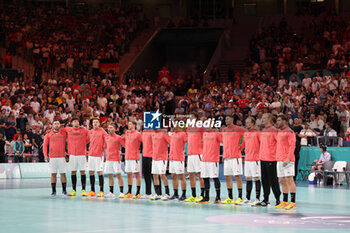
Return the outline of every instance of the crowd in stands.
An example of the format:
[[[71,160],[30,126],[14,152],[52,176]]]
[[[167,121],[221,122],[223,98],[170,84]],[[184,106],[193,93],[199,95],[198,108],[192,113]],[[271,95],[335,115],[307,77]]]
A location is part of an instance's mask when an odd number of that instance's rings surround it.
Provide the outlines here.
[[[252,59],[258,65],[248,80],[240,79],[238,74],[232,82],[220,83],[219,79],[203,83],[203,74],[187,73],[175,79],[172,85],[168,86],[154,82],[157,77],[150,77],[148,71],[140,72],[127,71],[126,76],[127,83],[121,83],[116,73],[100,74],[96,68],[92,75],[87,75],[88,67],[95,68],[93,59],[111,57],[118,58],[139,27],[138,23],[146,23],[141,19],[142,12],[135,12],[131,10],[109,10],[102,18],[97,15],[81,18],[68,15],[63,9],[57,10],[57,14],[50,14],[50,9],[38,9],[32,17],[22,17],[28,13],[13,9],[1,16],[0,23],[7,33],[17,35],[13,37],[6,37],[5,45],[9,45],[8,50],[13,54],[21,47],[29,54],[33,53],[33,62],[43,69],[51,56],[55,57],[62,69],[62,74],[55,78],[42,79],[40,75],[10,80],[6,77],[0,80],[1,109],[0,116],[0,157],[3,162],[6,154],[13,154],[14,150],[20,148],[21,153],[38,154],[39,160],[43,161],[42,151],[43,135],[49,131],[53,120],[58,119],[67,125],[73,116],[79,117],[83,126],[91,128],[91,117],[99,117],[104,128],[113,121],[117,126],[117,133],[121,135],[127,130],[127,121],[137,121],[137,129],[142,130],[142,112],[158,109],[165,114],[189,114],[195,112],[201,119],[214,118],[221,121],[225,126],[225,115],[233,115],[235,125],[242,125],[248,116],[254,116],[260,128],[262,113],[270,112],[277,116],[283,114],[289,116],[289,123],[297,133],[302,145],[308,145],[307,137],[319,135],[332,136],[340,136],[348,141],[349,131],[350,82],[348,80],[350,73],[347,68],[348,48],[342,40],[340,46],[334,46],[333,29],[341,28],[337,19],[322,26],[314,25],[310,31],[329,30],[328,36],[311,44],[311,41],[294,41],[295,36],[289,34],[288,26],[282,21],[279,28],[269,28],[252,41]],[[311,61],[319,54],[329,54],[327,50],[332,50],[335,62],[319,63],[319,68],[329,68],[325,74],[318,73],[313,77],[309,77],[307,73],[301,82],[294,77],[290,79],[281,72],[279,62],[290,69],[305,70],[317,63],[311,62],[306,67],[305,60],[301,60],[302,65],[293,64],[301,57],[309,56]],[[255,45],[265,49],[266,54],[254,52]],[[116,20],[117,24],[108,23],[106,19]],[[83,69],[84,59],[88,60],[88,66]],[[345,57],[344,64],[336,59]],[[340,38],[347,39],[345,31]],[[76,29],[78,33],[69,33]],[[56,27],[50,27],[54,22]],[[335,31],[336,36],[341,32]]]

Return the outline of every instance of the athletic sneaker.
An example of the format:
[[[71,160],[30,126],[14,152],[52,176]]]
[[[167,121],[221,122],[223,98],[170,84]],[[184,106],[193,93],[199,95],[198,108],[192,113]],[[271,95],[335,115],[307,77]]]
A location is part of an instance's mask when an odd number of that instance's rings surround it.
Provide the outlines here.
[[[97,195],[97,197],[104,197],[104,192],[100,191]]]
[[[214,204],[220,204],[221,203],[221,199],[220,198],[216,198]]]
[[[112,193],[110,192],[106,195],[104,196],[107,198],[115,198],[115,195]]]
[[[153,200],[160,200],[162,197],[159,195],[155,194],[153,195],[148,199]]]
[[[177,200],[180,201],[185,201],[186,199],[186,197],[187,196],[183,195]]]
[[[242,201],[239,205],[246,205],[251,203],[249,199],[248,201],[247,197],[246,199]]]
[[[133,195],[130,193],[128,193],[126,194],[121,198],[133,198]]]
[[[228,197],[223,201],[222,200],[221,204],[234,204],[235,201],[233,201],[235,200]]]
[[[261,202],[259,201],[261,200],[257,199],[250,205],[253,206],[259,206],[257,205]]]
[[[141,196],[140,200],[141,199],[148,199],[153,195],[146,195],[148,194]]]
[[[270,202],[266,201],[263,201],[259,203],[256,205],[259,206],[265,207],[270,206]]]
[[[91,191],[86,195],[90,197],[95,197],[96,195],[97,194],[93,191]]]
[[[199,196],[201,197],[197,197],[196,202],[202,201],[204,198],[203,196]]]
[[[136,194],[138,195],[133,196],[133,199],[140,199],[141,198],[141,194]]]
[[[51,197],[55,197],[56,196],[56,192],[52,192],[51,195]]]
[[[287,202],[283,202],[285,201],[281,202],[279,205],[275,205],[275,208],[284,208],[288,206],[290,204]]]
[[[184,202],[196,202],[197,201],[197,197],[194,197],[192,196],[184,200]]]
[[[73,191],[67,196],[76,196],[76,191],[75,190],[71,190]]]
[[[166,194],[161,198],[162,201],[166,201],[169,200],[170,196]]]
[[[124,193],[120,193],[119,196],[119,198],[123,198],[125,194]]]
[[[236,202],[233,204],[237,205],[241,205],[239,204],[243,202],[244,201],[240,198],[236,199]]]
[[[177,195],[173,195],[173,196],[168,199],[171,200],[178,200],[179,198],[179,196]]]
[[[287,206],[285,208],[286,210],[293,209],[297,208],[296,203],[292,202]]]
[[[84,197],[88,196],[88,195],[85,190],[82,190],[82,196]]]
[[[64,191],[63,190],[62,195],[67,195],[67,193],[68,192]]]
[[[209,199],[205,199],[203,198],[202,200],[198,201],[195,202],[198,203],[202,204],[203,202],[203,204],[208,203],[210,203],[210,200]]]

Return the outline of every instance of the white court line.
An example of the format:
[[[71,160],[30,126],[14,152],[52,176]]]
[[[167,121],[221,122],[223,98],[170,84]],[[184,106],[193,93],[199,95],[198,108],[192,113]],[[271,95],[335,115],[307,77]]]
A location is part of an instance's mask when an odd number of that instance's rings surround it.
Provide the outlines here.
[[[185,228],[194,228],[203,227],[218,226],[218,225],[222,226],[224,224],[220,224],[219,223],[215,224],[210,224],[192,225],[175,226],[171,226],[153,227],[148,227],[130,228],[119,228],[107,229],[103,229],[87,231],[80,231],[64,232],[67,233],[87,233],[104,232],[108,232],[120,230],[132,231],[137,230],[143,230],[162,229],[167,229],[172,228],[170,229]]]

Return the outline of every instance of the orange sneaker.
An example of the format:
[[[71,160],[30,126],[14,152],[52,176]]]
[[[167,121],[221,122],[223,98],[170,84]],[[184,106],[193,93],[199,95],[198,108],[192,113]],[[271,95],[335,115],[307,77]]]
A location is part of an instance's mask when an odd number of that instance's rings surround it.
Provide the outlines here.
[[[132,200],[133,196],[131,193],[129,193],[125,194],[122,198],[131,198]]]
[[[133,199],[140,199],[141,198],[141,194],[136,194],[138,195],[133,196]]]
[[[104,197],[104,192],[102,192],[100,191],[97,195],[97,197]]]
[[[90,197],[95,197],[96,195],[97,194],[93,191],[91,191],[86,195]]]
[[[287,210],[293,209],[297,208],[296,203],[292,202],[287,206],[284,208]]]
[[[275,206],[275,208],[284,208],[288,206],[290,204],[287,202],[281,202],[280,204]]]

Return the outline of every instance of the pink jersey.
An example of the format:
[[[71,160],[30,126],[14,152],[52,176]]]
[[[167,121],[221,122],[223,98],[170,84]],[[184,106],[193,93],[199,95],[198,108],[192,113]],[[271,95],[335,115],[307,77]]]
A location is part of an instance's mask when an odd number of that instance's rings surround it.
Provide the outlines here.
[[[144,131],[142,134],[142,144],[143,142],[142,155],[143,157],[147,157],[152,158],[153,154],[152,136],[152,134],[155,132],[151,131]]]
[[[106,157],[106,161],[121,161],[120,156],[120,147],[122,140],[122,138],[118,135],[114,133],[115,134],[110,134],[106,135],[105,139]]]
[[[167,132],[163,133],[164,132],[157,131],[152,134],[153,152],[153,157],[152,155],[153,160],[157,161],[168,160],[168,143],[169,145],[171,141],[170,137]]]
[[[101,128],[97,128],[99,129],[93,129],[89,131],[90,135],[90,139],[89,152],[89,156],[99,157],[103,157],[104,155],[105,138],[107,134],[106,131]]]
[[[218,132],[205,132],[203,135],[203,152],[202,161],[205,162],[219,162],[220,156],[220,142],[222,142],[223,138],[222,139],[222,134]]]
[[[80,127],[75,128],[73,127],[67,127],[62,129],[60,129],[67,133],[68,154],[71,155],[83,155],[85,156],[87,151],[86,148],[90,140],[89,136],[89,132],[87,129]]]
[[[278,130],[274,127],[272,126],[268,126],[270,127],[265,127],[259,135],[260,137],[260,145],[259,156],[260,160],[265,161],[277,161],[276,158],[276,152],[277,134]]]
[[[245,161],[257,161],[261,160],[259,158],[260,142],[259,133],[256,129],[250,129],[249,131],[245,132],[243,138],[243,142],[241,146],[241,149],[245,148]]]
[[[171,138],[170,149],[169,160],[178,161],[184,161],[185,159],[185,155],[184,151],[185,147],[185,144],[187,140],[187,135],[186,133],[181,131],[177,131],[172,133]]]
[[[187,129],[188,141],[188,155],[196,155],[203,154],[203,133],[204,133],[202,128],[189,128]]]
[[[284,161],[288,159],[288,157],[291,162],[295,162],[295,157],[294,153],[296,142],[296,137],[294,131],[287,126],[288,127],[283,128],[278,132],[277,137],[277,161]]]
[[[244,128],[237,126],[236,127],[235,125],[224,128],[222,133],[223,141],[223,159],[230,158],[241,158],[242,156],[240,149],[240,143],[244,133],[246,131]]]
[[[49,157],[52,158],[56,158],[65,157],[66,142],[67,136],[65,132],[64,131],[60,131],[56,133],[52,130],[47,134],[46,134],[44,138],[43,149],[44,156],[46,157],[48,156],[47,151],[49,145]]]
[[[131,131],[127,131],[123,138],[122,139],[122,144],[125,148],[125,160],[140,160],[140,146],[142,141],[142,137],[141,133],[135,130]]]

